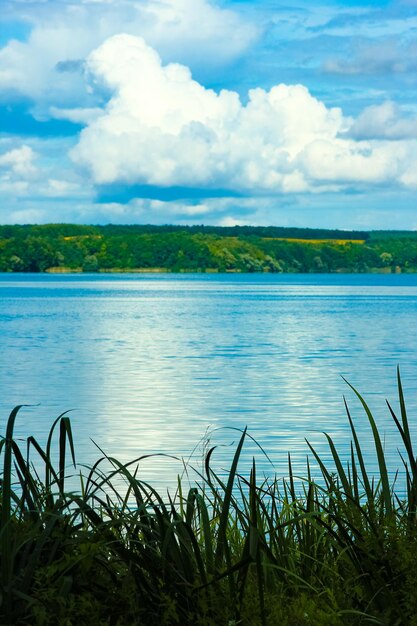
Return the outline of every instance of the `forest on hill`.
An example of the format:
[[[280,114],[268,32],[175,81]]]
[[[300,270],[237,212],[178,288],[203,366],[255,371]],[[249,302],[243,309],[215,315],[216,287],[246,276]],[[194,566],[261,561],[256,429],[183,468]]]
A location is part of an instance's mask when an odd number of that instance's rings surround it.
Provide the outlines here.
[[[0,226],[0,272],[34,272],[161,271],[184,272],[293,272],[301,273],[348,272],[417,272],[417,231],[373,231],[369,232],[298,228],[237,226],[231,227],[201,226],[105,225],[46,224],[42,225],[14,225]]]

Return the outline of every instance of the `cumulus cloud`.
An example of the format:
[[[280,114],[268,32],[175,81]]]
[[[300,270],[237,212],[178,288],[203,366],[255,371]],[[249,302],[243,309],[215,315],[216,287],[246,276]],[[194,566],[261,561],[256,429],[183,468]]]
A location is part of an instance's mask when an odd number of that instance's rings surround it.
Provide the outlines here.
[[[96,184],[120,183],[165,186],[176,185],[209,188],[219,187],[241,192],[260,193],[280,193],[333,191],[345,185],[400,183],[413,186],[416,182],[413,173],[417,159],[417,144],[416,140],[380,141],[358,140],[348,134],[353,122],[337,108],[328,108],[301,85],[277,85],[268,91],[258,88],[249,91],[247,104],[242,104],[237,93],[224,90],[217,94],[193,80],[188,68],[178,64],[164,65],[157,53],[140,38],[128,35],[118,35],[107,40],[88,57],[86,66],[93,80],[112,94],[101,115],[96,117],[81,133],[78,144],[71,153],[73,161],[88,171]],[[356,133],[362,124],[359,118]]]
[[[0,155],[0,168],[7,172],[4,175],[8,177],[13,176],[19,178],[29,178],[38,172],[35,164],[36,154],[30,146],[26,145],[22,145],[21,147],[12,149]]]
[[[32,23],[32,29],[26,41],[11,40],[0,51],[0,98],[30,98],[35,104],[38,117],[47,117],[50,106],[66,108],[88,103],[94,104],[85,92],[84,77],[84,58],[95,48],[111,35],[122,32],[142,36],[162,54],[197,67],[206,66],[207,57],[211,59],[212,70],[237,58],[256,38],[258,30],[235,12],[211,4],[210,0],[138,0],[83,2],[73,1],[67,2],[21,5],[16,17]]]
[[[30,146],[26,145],[22,145],[5,151],[0,154],[0,191],[4,199],[10,194],[17,198],[27,194],[30,187],[29,183],[35,179],[38,173],[38,169],[35,163],[38,156]]]
[[[413,138],[417,138],[417,116],[403,113],[400,107],[391,101],[387,101],[379,105],[373,105],[366,108],[364,110],[353,123],[350,130],[350,135],[356,139],[390,139],[397,140]]]
[[[22,203],[31,202],[32,206],[39,203],[43,211],[45,207],[44,201],[49,198],[60,199],[64,202],[74,203],[81,199],[93,199],[94,191],[88,181],[77,175],[67,156],[67,152],[72,142],[66,138],[49,138],[42,140],[35,138],[28,138],[24,144],[18,136],[5,136],[0,139],[0,192],[2,196],[3,206],[11,210]],[[50,219],[57,219],[51,215]]]

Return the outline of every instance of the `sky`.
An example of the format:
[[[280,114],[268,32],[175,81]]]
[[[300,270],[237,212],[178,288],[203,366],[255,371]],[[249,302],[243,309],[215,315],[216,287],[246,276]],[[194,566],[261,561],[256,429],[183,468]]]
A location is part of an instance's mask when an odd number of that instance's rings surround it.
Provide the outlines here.
[[[0,0],[0,224],[73,222],[77,223],[267,225],[356,229],[417,229],[417,0],[281,0]]]

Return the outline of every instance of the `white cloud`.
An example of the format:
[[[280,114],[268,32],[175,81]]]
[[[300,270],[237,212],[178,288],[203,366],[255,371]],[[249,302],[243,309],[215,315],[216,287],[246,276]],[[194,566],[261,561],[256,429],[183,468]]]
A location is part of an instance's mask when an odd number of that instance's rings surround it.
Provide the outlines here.
[[[373,40],[366,39],[354,42],[354,50],[352,54],[348,54],[343,57],[329,58],[323,64],[323,70],[327,73],[331,74],[352,76],[359,75],[390,75],[414,73],[417,68],[417,42],[414,35],[411,41],[408,37],[404,42],[397,37],[389,37]],[[416,21],[414,31],[417,26]]]
[[[18,178],[29,178],[37,173],[37,169],[34,163],[37,155],[29,145],[22,145],[21,147],[12,149],[0,155],[0,167],[7,172],[3,175],[9,178],[11,176]]]
[[[50,118],[61,120],[68,120],[77,124],[88,124],[102,114],[102,110],[98,107],[76,108],[62,108],[51,106],[49,109]]]
[[[101,222],[122,223],[136,223],[146,221],[150,223],[165,223],[188,224],[202,221],[207,224],[220,224],[225,219],[233,219],[235,224],[239,219],[243,224],[244,216],[252,215],[246,219],[247,223],[254,223],[254,217],[260,208],[259,199],[249,198],[238,198],[222,197],[220,198],[207,198],[198,202],[187,200],[169,201],[141,198],[136,198],[127,203],[122,204],[117,202],[96,204],[95,213],[99,213]],[[267,206],[272,214],[276,208],[276,197],[263,198],[263,207]]]
[[[2,196],[3,206],[9,209],[24,202],[39,203],[44,211],[44,200],[50,198],[73,202],[79,199],[93,199],[94,191],[89,182],[75,173],[72,164],[68,159],[67,154],[71,141],[66,138],[28,138],[24,144],[19,137],[10,135],[0,138],[0,192]]]
[[[190,63],[202,63],[206,66],[208,55],[214,64],[227,62],[237,57],[252,43],[259,33],[258,29],[252,24],[243,20],[236,12],[218,7],[209,0],[165,0],[159,1],[151,0],[144,3],[142,11],[136,3],[139,12],[138,17],[144,25],[136,30],[136,34],[142,35],[149,44],[156,48],[162,56],[168,54],[171,58],[175,56],[177,60]]]
[[[48,197],[68,197],[69,195],[73,195],[78,191],[78,187],[73,183],[64,180],[56,179],[48,179],[46,188],[45,188],[43,193]]]
[[[46,211],[39,208],[31,208],[25,209],[11,211],[4,215],[1,215],[2,223],[9,224],[26,224],[33,223],[35,224],[44,223],[47,217]]]
[[[399,3],[393,2],[390,7],[381,6],[372,8],[368,6],[347,9],[343,11],[336,5],[333,15],[329,21],[320,25],[316,30],[320,30],[320,32],[339,37],[347,36],[362,37],[368,38],[370,35],[374,38],[397,36],[401,36],[408,31],[412,32],[417,27],[417,15],[405,7],[401,7]]]
[[[79,142],[71,154],[74,161],[89,171],[96,184],[122,183],[167,186],[217,187],[252,193],[284,193],[333,191],[344,185],[399,183],[414,186],[414,177],[408,174],[417,161],[417,141],[357,141],[347,133],[354,125],[352,119],[344,117],[340,108],[328,108],[301,85],[278,85],[268,91],[258,88],[249,91],[248,103],[243,106],[237,93],[223,90],[219,93],[206,89],[192,78],[188,68],[178,64],[163,65],[157,53],[140,38],[127,35],[119,35],[109,39],[90,55],[86,62],[87,69],[96,83],[111,91],[112,95],[101,116],[96,117],[81,133]],[[381,119],[394,113],[377,109]]]
[[[252,43],[258,32],[256,28],[241,18],[235,12],[212,5],[210,0],[130,0],[101,2],[66,2],[25,5],[16,6],[17,18],[32,22],[33,27],[27,41],[10,40],[0,51],[0,96],[7,99],[13,94],[17,97],[26,97],[35,102],[37,117],[48,117],[50,106],[68,108],[91,103],[85,90],[83,61],[88,54],[110,36],[122,32],[142,36],[163,55],[199,67],[205,67],[210,57],[212,71],[236,58]]]
[[[4,198],[9,195],[18,198],[22,196],[27,196],[29,189],[29,185],[27,181],[18,180],[12,180],[6,176],[0,176],[0,191]]]
[[[308,145],[300,158],[313,181],[317,182],[322,181],[333,181],[340,184],[377,184],[394,183],[400,180],[401,174],[407,167],[408,158],[413,157],[414,163],[417,157],[417,142],[413,145],[404,144],[399,142],[395,145],[384,143],[372,145],[368,142],[352,142],[344,140],[337,140],[333,142],[315,141]]]
[[[403,113],[400,107],[391,101],[387,101],[379,105],[373,105],[366,108],[358,117],[351,126],[350,135],[357,139],[392,139],[396,140],[401,139],[417,138],[417,115],[412,115]]]

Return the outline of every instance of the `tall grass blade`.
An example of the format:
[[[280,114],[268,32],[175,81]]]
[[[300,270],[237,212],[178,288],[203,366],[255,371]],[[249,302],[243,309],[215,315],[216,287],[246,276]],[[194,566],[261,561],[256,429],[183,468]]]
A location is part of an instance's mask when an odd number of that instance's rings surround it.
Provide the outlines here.
[[[58,485],[62,494],[64,491],[65,475],[66,453],[66,447],[67,439],[70,447],[71,456],[74,467],[76,467],[75,458],[75,453],[71,425],[69,418],[63,415],[60,420],[59,452],[59,474]]]
[[[11,506],[12,496],[12,464],[13,442],[13,434],[15,422],[18,412],[25,405],[19,405],[12,410],[7,421],[6,434],[2,451],[4,456],[3,467],[0,520],[1,578],[1,588],[3,599],[6,619],[9,619],[11,611],[11,597],[9,587],[12,578],[13,560],[13,555],[11,547],[11,526],[12,510]]]
[[[365,490],[366,496],[369,503],[372,507],[373,501],[373,493],[367,472],[360,444],[349,408],[347,404],[346,398],[344,396],[344,404],[353,438],[355,446],[355,450],[357,455],[361,472],[362,479]]]
[[[392,504],[392,498],[385,458],[383,449],[378,429],[373,416],[366,402],[359,392],[349,383],[346,381],[349,386],[354,392],[361,403],[365,411],[372,430],[377,456],[382,489],[382,495],[387,515],[391,516],[393,511]]]
[[[400,369],[398,365],[397,370],[397,383],[399,396],[400,408],[402,420],[403,428],[407,441],[411,442],[411,439],[409,429],[407,414],[402,384],[401,380]]]
[[[243,432],[235,452],[229,475],[220,513],[218,528],[218,538],[217,547],[215,553],[215,567],[218,571],[219,569],[227,547],[227,533],[226,533],[229,515],[230,505],[232,500],[233,490],[237,467],[240,456],[245,438],[247,428],[245,428]]]

